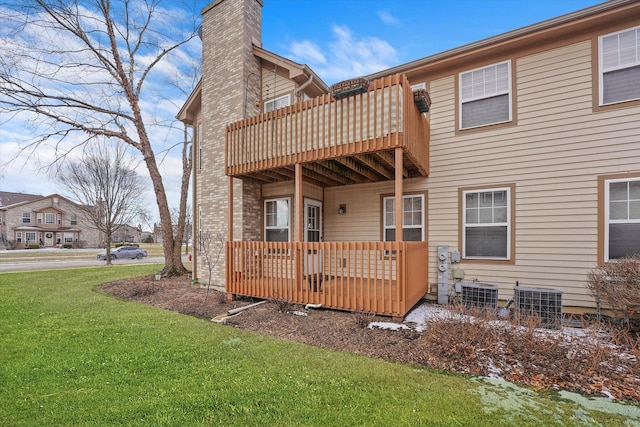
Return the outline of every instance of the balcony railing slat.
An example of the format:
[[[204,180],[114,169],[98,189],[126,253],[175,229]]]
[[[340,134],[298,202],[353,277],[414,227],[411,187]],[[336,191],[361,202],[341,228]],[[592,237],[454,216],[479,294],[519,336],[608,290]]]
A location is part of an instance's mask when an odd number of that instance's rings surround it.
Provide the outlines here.
[[[427,170],[428,140],[428,123],[413,104],[413,95],[405,75],[395,75],[371,81],[368,92],[336,100],[329,94],[245,119],[227,126],[227,146],[225,152],[228,174],[235,176],[266,169],[278,168],[302,161],[306,162],[351,155],[356,153],[390,149],[398,146],[403,147],[413,162],[418,162],[418,167],[423,174]]]
[[[227,242],[227,272],[227,291],[234,294],[270,299],[278,299],[300,304],[319,303],[326,307],[352,311],[363,311],[392,316],[403,316],[428,290],[425,262],[428,248],[426,242],[241,242]]]

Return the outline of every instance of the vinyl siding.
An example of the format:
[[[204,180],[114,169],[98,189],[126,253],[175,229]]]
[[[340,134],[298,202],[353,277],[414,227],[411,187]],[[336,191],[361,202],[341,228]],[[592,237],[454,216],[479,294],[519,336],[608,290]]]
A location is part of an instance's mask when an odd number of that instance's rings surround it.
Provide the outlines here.
[[[637,119],[640,107],[636,106],[593,112],[592,43],[588,40],[526,56],[514,57],[513,123],[502,127],[487,127],[456,133],[456,73],[429,82],[429,91],[433,104],[429,117],[431,128],[429,177],[404,180],[404,192],[427,192],[427,239],[429,243],[429,276],[432,290],[437,282],[436,262],[437,245],[448,245],[450,251],[459,251],[459,188],[514,185],[515,215],[512,224],[515,228],[515,258],[508,263],[463,260],[459,266],[465,270],[465,281],[475,280],[498,285],[502,301],[512,297],[514,284],[563,290],[564,306],[594,307],[594,301],[586,287],[587,273],[597,265],[598,235],[598,176],[619,173],[640,172],[640,126]],[[361,185],[320,188],[304,183],[303,192],[306,197],[323,201],[324,241],[381,241],[381,196],[394,193],[393,181]],[[262,186],[262,197],[293,196],[293,181]],[[337,215],[338,207],[344,204],[347,208],[346,215]]]
[[[431,112],[431,175],[422,183],[429,192],[429,237],[430,247],[429,276],[433,282],[437,279],[435,254],[438,244],[448,244],[451,250],[458,250],[458,187],[515,184],[516,217],[515,222],[515,264],[464,262],[460,265],[465,271],[465,280],[477,279],[481,282],[499,284],[501,300],[511,297],[516,280],[523,285],[562,289],[564,305],[593,306],[593,300],[585,286],[588,271],[596,266],[598,229],[597,176],[605,174],[632,172],[640,169],[640,130],[637,119],[640,108],[632,107],[594,113],[592,109],[591,41],[575,44],[516,59],[514,114],[517,125],[456,134],[454,117],[456,113],[454,75],[431,82],[430,92],[434,107]]]
[[[291,95],[295,89],[295,83],[292,81],[277,74],[273,68],[262,68],[262,96],[263,102],[267,102],[285,95]],[[290,98],[290,103],[293,104],[294,100]]]

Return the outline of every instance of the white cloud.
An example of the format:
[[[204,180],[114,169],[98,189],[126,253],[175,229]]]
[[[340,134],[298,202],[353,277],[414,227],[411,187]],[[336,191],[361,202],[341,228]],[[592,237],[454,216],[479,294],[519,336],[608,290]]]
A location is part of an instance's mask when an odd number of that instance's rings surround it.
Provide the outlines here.
[[[293,42],[290,47],[291,53],[302,62],[309,63],[321,64],[325,64],[327,62],[325,57],[322,53],[319,47],[313,43],[307,40],[300,42]]]
[[[326,49],[326,54],[323,54],[321,48],[308,41],[295,41],[289,47],[290,55],[293,60],[307,64],[315,71],[329,84],[334,82],[359,76],[366,75],[388,68],[397,63],[398,59],[396,50],[387,42],[375,37],[357,38],[347,26],[334,26],[332,30],[333,40]]]
[[[378,16],[381,20],[383,23],[391,25],[397,25],[401,22],[387,10],[380,10],[382,11],[378,11]]]

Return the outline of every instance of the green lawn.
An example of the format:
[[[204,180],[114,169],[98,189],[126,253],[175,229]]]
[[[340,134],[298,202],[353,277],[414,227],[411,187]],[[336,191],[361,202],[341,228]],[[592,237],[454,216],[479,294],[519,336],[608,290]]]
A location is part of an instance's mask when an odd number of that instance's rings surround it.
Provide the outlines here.
[[[615,405],[614,409],[600,410],[587,409],[556,394],[541,394],[491,382],[322,349],[268,337],[166,311],[113,298],[93,289],[101,282],[153,272],[153,265],[0,274],[0,426],[143,425],[172,426],[211,425],[409,426],[424,425],[452,426],[539,425],[623,425],[627,422],[640,423],[640,407]],[[627,411],[626,417],[610,411]]]

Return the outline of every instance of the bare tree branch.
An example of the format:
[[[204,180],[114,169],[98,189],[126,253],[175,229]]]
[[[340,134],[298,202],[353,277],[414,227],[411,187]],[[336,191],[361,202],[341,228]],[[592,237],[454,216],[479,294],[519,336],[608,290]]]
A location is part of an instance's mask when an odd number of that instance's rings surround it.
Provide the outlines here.
[[[149,126],[154,124],[150,114],[142,112],[145,105],[156,105],[145,97],[147,85],[151,85],[149,92],[154,93],[150,78],[151,74],[168,75],[165,69],[180,70],[181,61],[170,62],[197,34],[198,22],[194,13],[189,22],[169,1],[153,0],[35,0],[28,2],[12,2],[0,5],[0,37],[3,53],[0,57],[0,121],[29,120],[34,124],[35,133],[23,141],[22,150],[33,156],[43,144],[54,144],[56,157],[48,166],[62,162],[73,149],[95,142],[98,138],[117,139],[137,150],[144,161],[150,176],[163,230],[163,246],[165,258],[165,274],[181,274],[184,270],[180,256],[181,235],[174,236],[165,187],[158,165]],[[186,136],[182,142],[183,172],[179,220],[183,225],[191,165],[183,159],[190,156]]]
[[[86,148],[82,159],[64,163],[55,175],[57,180],[83,207],[85,220],[104,234],[107,254],[106,258],[107,264],[111,264],[110,250],[112,235],[119,225],[129,224],[135,219],[144,215],[143,200],[143,182],[140,176],[135,172],[134,159],[128,156],[125,146],[122,142],[117,142],[113,145],[104,142],[91,144]]]

